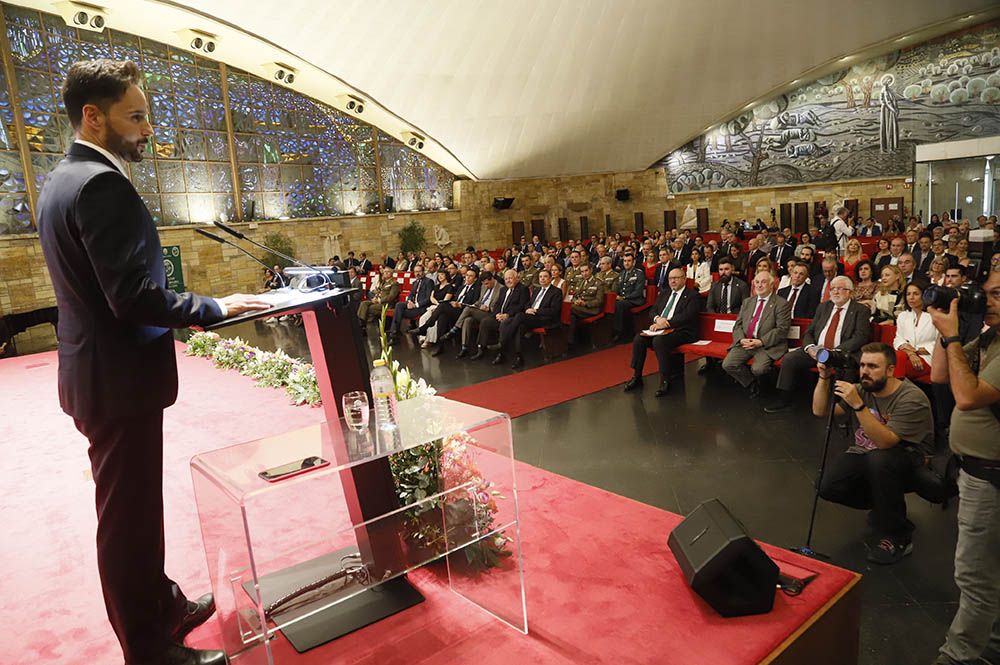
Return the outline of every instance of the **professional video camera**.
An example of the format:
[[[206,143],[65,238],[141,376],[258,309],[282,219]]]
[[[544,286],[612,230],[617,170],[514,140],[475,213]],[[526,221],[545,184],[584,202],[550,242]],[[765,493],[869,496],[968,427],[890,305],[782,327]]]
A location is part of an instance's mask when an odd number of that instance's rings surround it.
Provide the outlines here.
[[[965,284],[957,289],[943,286],[933,285],[926,288],[921,296],[925,307],[933,307],[943,310],[948,310],[952,301],[957,298],[959,311],[969,314],[981,314],[985,313],[987,302],[986,294],[976,282]]]
[[[828,349],[824,347],[818,350],[816,354],[817,363],[821,363],[833,369],[838,369],[842,370],[848,367],[850,363],[850,356],[845,352],[834,349]]]

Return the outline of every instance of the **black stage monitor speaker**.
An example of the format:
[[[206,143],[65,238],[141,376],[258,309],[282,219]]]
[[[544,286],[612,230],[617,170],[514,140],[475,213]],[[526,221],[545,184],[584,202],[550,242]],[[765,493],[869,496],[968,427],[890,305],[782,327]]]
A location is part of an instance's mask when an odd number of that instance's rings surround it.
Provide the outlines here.
[[[514,201],[514,198],[495,197],[493,201],[493,207],[498,210],[503,209],[510,209]]]
[[[630,191],[626,187],[621,189],[617,189],[615,193],[616,199],[620,201],[628,201],[630,198]]]
[[[778,567],[747,534],[743,526],[717,498],[701,504],[670,533],[668,544],[692,589],[723,617],[733,617],[766,613],[772,609],[779,575]]]

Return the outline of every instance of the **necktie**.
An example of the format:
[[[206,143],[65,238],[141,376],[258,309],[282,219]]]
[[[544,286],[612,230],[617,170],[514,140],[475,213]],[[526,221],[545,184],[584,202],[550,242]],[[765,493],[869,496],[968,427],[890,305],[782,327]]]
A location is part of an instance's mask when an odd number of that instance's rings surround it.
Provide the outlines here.
[[[827,302],[830,298],[831,292],[831,288],[832,280],[827,280],[824,289],[821,300],[821,304]]]
[[[666,268],[667,267],[661,264],[661,269],[659,281],[658,287],[662,290],[667,272]]]
[[[491,298],[492,288],[488,289],[485,295],[482,300],[482,304],[489,304]]]
[[[730,284],[726,283],[723,288],[723,293],[724,313],[731,313],[730,300]]]
[[[747,329],[747,338],[754,339],[754,335],[765,303],[765,299],[759,297],[758,303],[753,316]]]
[[[533,309],[537,310],[541,303],[545,293],[548,287],[543,287],[539,292],[533,305]]]
[[[671,295],[662,313],[661,312],[661,317],[666,317],[668,313],[671,309],[677,296],[677,291],[672,291]]]
[[[465,295],[468,291],[469,287],[468,285],[465,285],[459,294],[458,299],[459,302],[461,302]]]
[[[676,250],[675,255],[675,259],[679,262],[680,262],[681,254],[681,250]]]
[[[790,311],[794,317],[795,304],[797,299],[798,290],[799,291],[798,287],[793,287],[791,293],[791,297],[789,302],[790,306]]]
[[[504,299],[501,307],[500,310],[501,313],[504,312],[511,290],[508,288],[504,296]]]
[[[413,294],[413,302],[417,302],[417,299],[419,292],[422,280],[418,280],[414,289]]]
[[[776,250],[776,262],[780,264],[781,263],[781,259],[783,248],[784,247],[778,246]]]
[[[836,333],[839,326],[842,307],[837,307],[829,323],[823,342],[823,346],[829,349],[836,348]]]

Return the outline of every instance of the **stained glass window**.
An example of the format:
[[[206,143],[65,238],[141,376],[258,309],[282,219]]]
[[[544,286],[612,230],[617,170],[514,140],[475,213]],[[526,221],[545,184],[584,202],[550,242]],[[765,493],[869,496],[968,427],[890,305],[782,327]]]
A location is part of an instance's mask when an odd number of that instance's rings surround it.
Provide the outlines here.
[[[0,235],[7,234],[29,233],[33,231],[29,204],[26,192],[26,185],[23,167],[18,149],[13,111],[10,102],[5,72],[0,71]]]
[[[386,197],[392,197],[392,209],[402,211],[430,210],[444,207],[451,208],[453,203],[453,191],[454,175],[384,132],[378,132],[380,163],[383,192]]]

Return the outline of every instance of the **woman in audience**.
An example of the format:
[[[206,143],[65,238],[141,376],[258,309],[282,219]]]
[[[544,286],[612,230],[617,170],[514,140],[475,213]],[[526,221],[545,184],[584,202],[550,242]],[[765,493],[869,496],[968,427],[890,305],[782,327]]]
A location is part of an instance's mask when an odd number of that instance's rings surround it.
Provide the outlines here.
[[[453,285],[449,282],[447,271],[441,270],[436,273],[437,278],[435,287],[431,295],[431,303],[425,312],[417,321],[420,326],[424,325],[429,319],[434,310],[442,303],[453,299],[455,295],[455,291]],[[421,344],[421,348],[427,348],[429,345],[437,342],[437,325],[427,328],[427,333]]]
[[[957,257],[959,265],[965,267],[969,267],[970,261],[968,254],[969,242],[966,238],[960,238],[957,243],[955,251],[950,253]]]
[[[929,314],[923,311],[922,291],[918,285],[911,283],[905,289],[905,311],[900,312],[896,321],[897,330],[893,344],[897,356],[895,374],[897,378],[906,377],[915,380],[929,380],[931,358],[937,337],[937,331],[932,322]]]
[[[800,242],[795,247],[794,254],[796,258],[801,258],[801,252],[803,248],[808,247],[812,249],[815,254],[816,246],[811,241],[811,236],[809,232],[803,232],[800,237]]]
[[[643,267],[646,277],[647,284],[654,282],[656,269],[659,263],[656,257],[655,250],[650,249],[645,252],[645,258],[643,263]]]
[[[729,255],[733,265],[734,274],[740,275],[745,274],[747,267],[747,259],[743,252],[742,247],[737,243],[735,242],[730,245],[730,251]]]
[[[505,261],[506,265],[511,265],[513,259],[515,255],[512,248],[506,248],[503,253],[501,257]]]
[[[942,257],[935,257],[930,264],[927,276],[928,281],[932,284],[940,286],[944,284],[945,272],[948,266],[948,262]]]
[[[692,248],[690,256],[690,262],[686,269],[686,275],[687,279],[694,280],[699,293],[706,293],[711,289],[712,281],[709,262],[702,261],[702,254],[700,250],[696,248]]]
[[[886,265],[881,270],[879,283],[873,297],[873,321],[884,324],[894,323],[900,300],[901,286],[905,281],[898,267],[893,265]]]
[[[879,284],[874,279],[874,267],[871,261],[867,259],[863,259],[854,266],[853,273],[855,281],[854,299],[860,303],[874,310],[874,302],[873,297]]]
[[[844,266],[845,274],[850,275],[855,274],[855,268],[862,260],[867,259],[867,255],[863,253],[860,241],[853,237],[848,240],[845,253],[842,260]]]
[[[563,277],[564,269],[560,263],[557,262],[550,268],[551,278],[550,284],[562,290],[563,294],[563,300],[565,300],[567,296],[568,285]]]
[[[891,256],[890,247],[890,242],[884,235],[878,238],[877,247],[877,252],[870,260],[877,266],[879,262],[884,256]]]
[[[894,235],[901,235],[905,234],[906,228],[902,220],[897,216],[893,216],[888,225],[886,233],[891,236]]]

